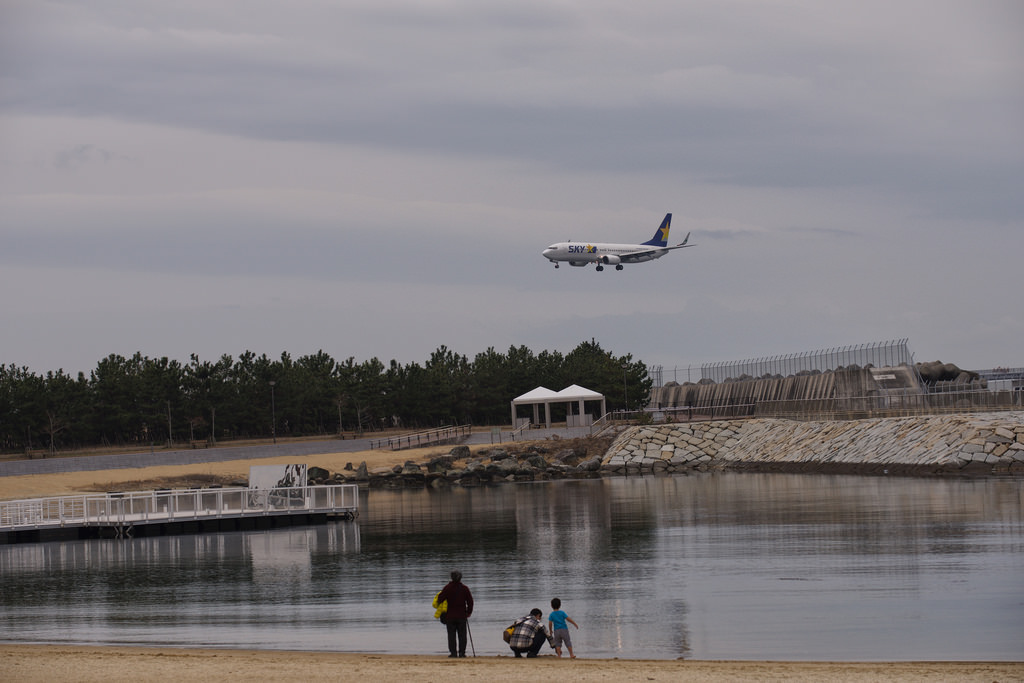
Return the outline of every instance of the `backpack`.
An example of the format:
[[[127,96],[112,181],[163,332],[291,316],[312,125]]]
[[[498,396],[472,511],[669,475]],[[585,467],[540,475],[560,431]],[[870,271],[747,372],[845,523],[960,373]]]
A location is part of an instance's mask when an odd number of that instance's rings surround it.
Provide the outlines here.
[[[516,626],[524,621],[524,619],[517,619],[513,624],[506,628],[503,632],[503,638],[506,643],[510,643],[511,638],[515,630]]]
[[[438,601],[440,594],[440,590],[433,600],[432,605],[435,609],[434,618],[439,619],[442,624],[446,624],[447,602],[446,600],[439,602]]]

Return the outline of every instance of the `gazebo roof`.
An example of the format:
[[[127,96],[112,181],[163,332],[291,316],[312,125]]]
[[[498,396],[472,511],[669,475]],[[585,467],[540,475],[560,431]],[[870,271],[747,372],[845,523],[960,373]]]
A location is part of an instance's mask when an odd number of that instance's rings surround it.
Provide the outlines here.
[[[557,392],[558,397],[567,400],[577,400],[581,399],[588,400],[592,399],[597,400],[605,397],[601,394],[575,384]]]
[[[559,393],[546,388],[542,386],[536,388],[513,399],[513,404],[524,403],[534,403],[557,399],[559,398]]]
[[[556,392],[541,386],[513,399],[512,403],[516,405],[527,403],[562,402],[585,400],[600,400],[604,398],[602,394],[574,384]]]

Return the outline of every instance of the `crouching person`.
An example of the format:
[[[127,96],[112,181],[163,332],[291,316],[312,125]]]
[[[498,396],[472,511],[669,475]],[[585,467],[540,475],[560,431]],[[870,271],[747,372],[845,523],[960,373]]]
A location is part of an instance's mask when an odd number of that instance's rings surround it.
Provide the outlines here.
[[[513,624],[513,632],[509,640],[510,648],[518,659],[524,652],[528,658],[536,658],[545,641],[553,648],[553,640],[541,620],[543,613],[539,608],[533,608],[529,615],[516,620]]]

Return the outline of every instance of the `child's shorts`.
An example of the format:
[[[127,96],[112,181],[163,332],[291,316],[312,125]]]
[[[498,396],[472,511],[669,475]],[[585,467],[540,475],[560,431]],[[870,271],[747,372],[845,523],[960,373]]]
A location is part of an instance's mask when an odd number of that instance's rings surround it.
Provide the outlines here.
[[[572,645],[568,629],[554,629],[553,636],[554,648],[561,648],[563,644],[570,649]]]

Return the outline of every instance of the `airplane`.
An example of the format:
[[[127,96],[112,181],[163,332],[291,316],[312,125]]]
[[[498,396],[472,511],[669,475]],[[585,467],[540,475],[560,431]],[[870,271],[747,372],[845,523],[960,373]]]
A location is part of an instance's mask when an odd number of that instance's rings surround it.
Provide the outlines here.
[[[652,239],[640,244],[562,242],[550,245],[541,254],[559,268],[559,262],[568,262],[570,266],[584,267],[590,263],[596,263],[596,271],[604,271],[604,265],[614,265],[617,270],[623,270],[623,264],[642,263],[660,258],[672,250],[696,245],[688,244],[689,232],[680,244],[667,247],[667,242],[672,214],[668,212]]]

